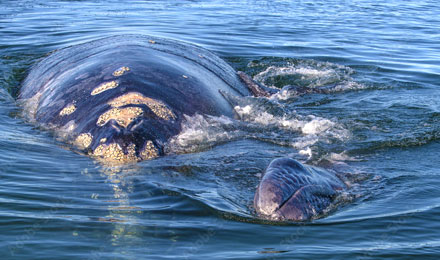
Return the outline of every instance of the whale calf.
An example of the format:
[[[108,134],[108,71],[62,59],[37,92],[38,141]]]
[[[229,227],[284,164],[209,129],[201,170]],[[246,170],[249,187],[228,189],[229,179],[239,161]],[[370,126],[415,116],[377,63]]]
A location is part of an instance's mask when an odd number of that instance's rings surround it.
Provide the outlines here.
[[[335,175],[325,170],[318,168],[306,166],[295,160],[290,158],[279,158],[272,161],[267,168],[258,187],[254,197],[254,207],[257,213],[261,216],[268,219],[282,221],[286,220],[301,221],[312,219],[322,214],[331,204],[338,192],[346,188],[345,184]]]

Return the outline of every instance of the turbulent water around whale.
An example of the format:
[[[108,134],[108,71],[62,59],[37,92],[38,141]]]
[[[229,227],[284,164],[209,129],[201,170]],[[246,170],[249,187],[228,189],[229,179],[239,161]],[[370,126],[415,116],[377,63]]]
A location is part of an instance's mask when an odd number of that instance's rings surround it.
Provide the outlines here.
[[[438,49],[439,9],[435,1],[289,1],[61,1],[4,1],[0,3],[0,161],[0,250],[4,259],[37,259],[58,258],[98,259],[169,258],[206,259],[319,259],[331,257],[337,259],[406,259],[411,258],[436,259],[439,253],[438,217],[439,209],[439,104],[439,53]],[[17,94],[29,68],[50,51],[108,36],[128,33],[139,33],[191,42],[216,53],[235,69],[243,71],[266,86],[279,88],[280,92],[268,98],[227,96],[236,117],[196,115],[184,118],[181,132],[165,147],[167,156],[114,169],[105,167],[76,152],[49,133],[30,124],[21,115],[21,109],[16,103]],[[332,207],[317,219],[303,223],[281,223],[257,218],[252,205],[254,193],[265,169],[273,159],[287,156],[313,167],[319,167],[335,173],[343,173],[351,188],[338,196]]]

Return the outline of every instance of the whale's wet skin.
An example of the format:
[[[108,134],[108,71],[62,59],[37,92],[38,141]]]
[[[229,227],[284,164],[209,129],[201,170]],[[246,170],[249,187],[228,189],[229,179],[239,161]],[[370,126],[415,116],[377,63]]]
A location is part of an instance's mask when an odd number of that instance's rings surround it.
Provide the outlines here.
[[[266,98],[276,94],[276,90],[265,87],[242,72],[237,74],[228,64],[210,52],[193,45],[154,37],[134,35],[124,35],[111,37],[56,51],[36,64],[24,81],[18,97],[28,117],[43,128],[52,130],[55,134],[71,144],[79,150],[106,164],[115,165],[152,159],[165,154],[165,146],[177,135],[181,132],[185,117],[201,114],[210,116],[234,118],[235,113],[232,96],[244,97],[252,93]],[[308,168],[293,159],[284,158],[275,160],[269,165],[256,192],[254,204],[255,210],[261,217],[273,220],[309,220],[322,214],[331,204],[337,193],[347,187],[333,174],[324,170]],[[287,90],[293,90],[297,94],[300,89],[290,86]]]
[[[307,220],[323,213],[324,210],[329,207],[337,193],[347,187],[344,183],[333,174],[324,170],[304,166],[297,161],[289,158],[280,158],[271,162],[264,175],[255,195],[254,206],[258,213],[271,219],[280,220]]]

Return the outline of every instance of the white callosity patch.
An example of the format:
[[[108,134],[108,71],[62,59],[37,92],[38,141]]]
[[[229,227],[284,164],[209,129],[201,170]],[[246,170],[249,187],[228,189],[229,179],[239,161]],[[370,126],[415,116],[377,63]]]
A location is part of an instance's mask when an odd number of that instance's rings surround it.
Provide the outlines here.
[[[111,81],[109,82],[105,82],[101,84],[97,87],[92,90],[91,95],[93,96],[101,93],[110,89],[113,89],[119,86],[119,82],[117,81]]]
[[[129,69],[131,68],[124,66],[122,67],[121,67],[114,71],[112,75],[116,77],[122,76],[123,75],[127,72],[131,70]]]
[[[89,133],[83,133],[79,135],[78,136],[75,141],[75,145],[81,149],[85,149],[89,147],[91,144],[93,140],[93,138],[91,134]]]
[[[62,109],[59,113],[60,116],[64,116],[69,115],[76,111],[76,107],[75,102],[72,102]]]
[[[128,105],[136,105],[143,104],[149,107],[152,112],[162,119],[167,120],[176,119],[176,115],[172,112],[170,108],[162,102],[148,97],[143,96],[141,93],[135,92],[130,92],[118,97],[117,97],[107,103],[113,107],[118,108]]]

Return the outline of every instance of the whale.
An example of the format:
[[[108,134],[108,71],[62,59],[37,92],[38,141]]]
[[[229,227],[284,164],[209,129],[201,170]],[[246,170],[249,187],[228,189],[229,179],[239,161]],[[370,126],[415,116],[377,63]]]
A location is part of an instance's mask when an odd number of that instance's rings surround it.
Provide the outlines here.
[[[112,165],[117,165],[155,159],[166,154],[165,149],[167,142],[181,131],[185,116],[201,115],[235,117],[235,111],[224,95],[247,96],[251,95],[267,97],[276,91],[256,82],[243,72],[237,72],[226,62],[213,53],[196,45],[179,41],[144,35],[116,35],[53,51],[34,64],[21,84],[18,100],[23,108],[23,114],[33,123],[53,133],[78,151],[100,162]],[[259,217],[273,220],[290,221],[307,220],[319,215],[330,205],[334,196],[345,187],[335,176],[324,170],[312,169],[290,158],[278,158],[270,163],[256,191],[254,202],[254,207]]]

